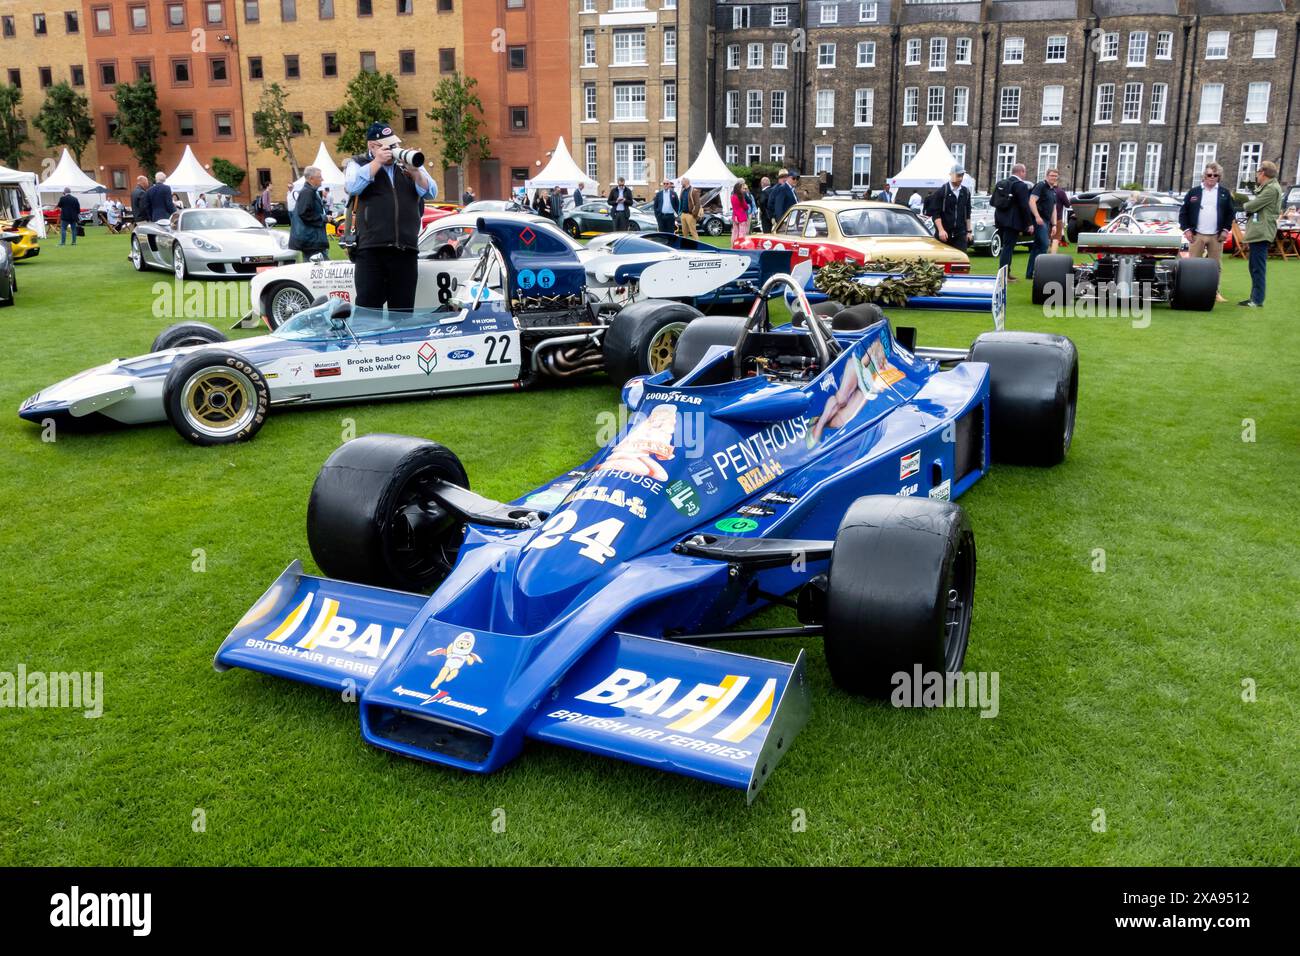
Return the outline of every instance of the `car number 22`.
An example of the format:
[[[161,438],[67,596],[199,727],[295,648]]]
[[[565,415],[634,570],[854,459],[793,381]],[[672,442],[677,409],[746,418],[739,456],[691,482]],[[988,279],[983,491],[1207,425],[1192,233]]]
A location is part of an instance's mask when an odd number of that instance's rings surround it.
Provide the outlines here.
[[[510,343],[510,336],[505,334],[485,336],[484,343],[487,348],[487,355],[484,361],[484,365],[503,364],[510,364],[512,360],[509,355]]]
[[[578,554],[602,564],[617,554],[613,543],[624,527],[624,522],[616,518],[609,518],[588,526],[578,531],[573,531],[579,515],[573,511],[565,511],[554,515],[543,524],[535,537],[523,550],[544,550],[557,546],[567,537],[571,541],[582,546]]]

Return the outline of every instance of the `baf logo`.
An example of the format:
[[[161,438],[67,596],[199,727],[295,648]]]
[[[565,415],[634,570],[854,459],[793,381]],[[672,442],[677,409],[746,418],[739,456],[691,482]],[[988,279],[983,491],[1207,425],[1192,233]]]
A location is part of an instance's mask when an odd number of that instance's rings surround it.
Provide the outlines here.
[[[1043,306],[1043,316],[1051,318],[1132,318],[1132,328],[1147,328],[1151,323],[1151,306],[1154,290],[1152,284],[1147,282],[1132,282],[1126,292],[1114,286],[1095,287],[1089,284],[1086,295],[1080,295],[1074,274],[1066,274],[1064,282],[1050,282],[1045,284],[1046,296]]]
[[[151,931],[151,893],[82,893],[77,885],[73,885],[68,893],[56,893],[51,898],[50,925],[57,928],[99,927],[128,927],[136,937],[148,936]]]
[[[947,707],[980,709],[982,718],[995,718],[999,712],[999,672],[952,672],[924,671],[918,663],[911,672],[902,671],[894,673],[890,681],[894,688],[891,694],[891,703],[897,708],[932,708]]]

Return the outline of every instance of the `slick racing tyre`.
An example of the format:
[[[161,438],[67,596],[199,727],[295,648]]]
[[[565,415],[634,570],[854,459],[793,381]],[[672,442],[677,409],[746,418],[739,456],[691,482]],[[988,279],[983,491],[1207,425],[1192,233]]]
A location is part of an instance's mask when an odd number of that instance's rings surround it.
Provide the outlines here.
[[[990,369],[990,450],[993,461],[1052,467],[1064,460],[1071,444],[1076,414],[1079,374],[1077,350],[1071,340],[1061,335],[1012,331],[984,333],[975,340],[970,353],[970,361],[989,363]]]
[[[158,352],[170,349],[206,344],[222,343],[228,340],[223,332],[209,324],[195,321],[188,321],[171,325],[158,334],[152,344],[149,352]]]
[[[180,435],[194,444],[204,446],[228,444],[252,439],[262,427],[269,413],[270,397],[266,379],[256,366],[240,355],[223,349],[205,349],[176,359],[165,380],[163,398],[167,418]]]
[[[1175,259],[1176,265],[1173,294],[1171,304],[1174,309],[1200,311],[1212,311],[1215,305],[1220,277],[1220,264],[1213,259]]]
[[[614,316],[605,333],[602,348],[606,371],[614,382],[620,386],[632,377],[657,373],[673,367],[676,348],[682,334],[693,321],[702,317],[702,313],[690,305],[666,300],[646,300],[628,305]]]
[[[882,699],[889,698],[895,686],[894,674],[904,674],[913,681],[918,665],[924,674],[959,672],[968,644],[975,585],[975,540],[965,511],[955,503],[919,497],[869,496],[857,499],[845,514],[835,537],[827,587],[824,648],[833,681],[849,692]]]
[[[747,317],[718,315],[702,318],[692,323],[679,338],[672,366],[673,380],[679,380],[693,370],[704,357],[711,347],[718,345],[733,347],[738,344],[741,333],[747,322]]]
[[[1038,305],[1046,303],[1055,290],[1061,290],[1055,295],[1063,297],[1066,288],[1067,278],[1073,274],[1074,264],[1072,256],[1060,254],[1042,254],[1037,257],[1034,263],[1034,273],[1031,298],[1032,303]],[[1062,297],[1061,302],[1065,304]]]
[[[354,439],[335,449],[320,470],[309,499],[307,521],[308,540],[313,557],[327,576],[364,584],[412,591],[429,590],[449,572],[463,536],[463,523],[432,500],[426,487],[439,479],[468,489],[469,483],[462,464],[455,454],[438,443],[406,436],[375,434]]]

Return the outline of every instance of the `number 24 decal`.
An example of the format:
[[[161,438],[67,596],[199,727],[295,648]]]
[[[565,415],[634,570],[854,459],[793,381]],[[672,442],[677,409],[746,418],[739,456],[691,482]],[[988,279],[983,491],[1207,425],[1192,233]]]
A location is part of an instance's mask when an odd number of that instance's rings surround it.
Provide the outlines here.
[[[579,554],[603,565],[609,557],[616,557],[616,550],[611,546],[624,527],[624,522],[616,518],[606,519],[575,532],[578,515],[572,511],[564,511],[553,516],[544,523],[535,538],[526,546],[525,550],[534,549],[542,550],[551,548],[561,543],[566,536],[575,543],[582,545]]]

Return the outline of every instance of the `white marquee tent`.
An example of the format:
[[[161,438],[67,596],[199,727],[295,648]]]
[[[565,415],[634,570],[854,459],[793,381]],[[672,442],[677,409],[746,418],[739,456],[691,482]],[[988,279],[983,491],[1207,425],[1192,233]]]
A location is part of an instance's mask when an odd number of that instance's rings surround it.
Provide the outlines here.
[[[333,159],[325,143],[322,140],[315,158],[309,165],[318,167],[322,174],[322,186],[329,189],[333,200],[338,201],[343,199],[345,192],[345,176]],[[287,193],[286,200],[292,207],[298,193],[305,181],[303,177],[299,177],[291,185]]]
[[[951,168],[956,162],[937,126],[932,126],[926,140],[910,162],[897,174],[888,180],[891,190],[896,192],[901,189],[927,189],[938,188],[948,181]],[[973,194],[975,190],[975,180],[967,173],[962,184]]]
[[[580,187],[585,193],[596,194],[599,190],[599,183],[584,174],[574,161],[562,137],[560,137],[549,161],[544,169],[535,177],[525,182],[525,188],[530,192],[537,189],[565,188],[570,190]]]
[[[708,133],[699,153],[689,168],[676,181],[679,186],[681,179],[689,179],[693,188],[706,190],[714,188],[731,189],[739,180],[723,161],[716,148],[711,133]],[[729,206],[724,203],[724,209],[729,210]]]
[[[30,210],[32,215],[29,225],[41,238],[46,237],[47,233],[37,187],[38,181],[35,173],[16,170],[0,165],[0,187],[13,187],[8,189],[0,189],[0,200],[4,206],[0,210],[0,216],[7,219],[16,218],[24,208]]]
[[[104,201],[107,189],[89,177],[76,163],[69,150],[65,147],[59,161],[51,173],[44,179],[39,182],[38,191],[43,201],[50,204],[55,204],[65,188],[69,188],[83,208],[98,208]]]
[[[210,193],[222,188],[224,184],[205,170],[193,153],[191,148],[188,144],[180,161],[175,169],[167,176],[166,181],[174,193],[186,193],[188,198],[187,205],[192,206],[196,195]]]

